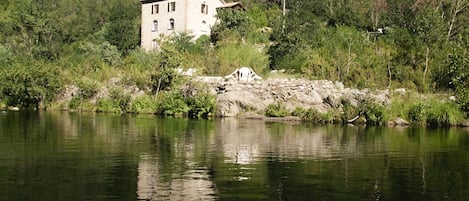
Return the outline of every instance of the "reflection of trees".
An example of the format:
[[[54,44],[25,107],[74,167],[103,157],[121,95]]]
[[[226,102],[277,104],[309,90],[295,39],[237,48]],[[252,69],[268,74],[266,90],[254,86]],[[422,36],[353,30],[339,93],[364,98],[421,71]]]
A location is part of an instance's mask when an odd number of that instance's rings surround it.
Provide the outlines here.
[[[97,114],[47,113],[13,113],[0,116],[0,182],[0,195],[9,198],[13,197],[26,200],[78,200],[91,200],[103,195],[130,200],[142,199],[157,200],[329,200],[463,200],[469,190],[469,133],[458,129],[435,130],[412,128],[393,129],[376,127],[315,127],[247,120],[228,119],[209,121],[196,121],[181,119],[161,119],[150,116],[134,116]]]
[[[17,113],[8,113],[6,118],[0,119],[0,184],[0,199],[11,200],[92,200],[99,199],[105,196],[118,197],[124,200],[134,200],[136,178],[135,165],[130,161],[135,150],[131,142],[134,137],[127,133],[120,133],[113,129],[112,125],[103,126],[109,123],[103,119],[97,119],[94,114],[81,115],[77,114],[57,112],[21,112]],[[93,124],[99,124],[109,131],[104,136]],[[125,129],[130,127],[131,122],[125,122],[115,129]]]
[[[226,120],[217,126],[217,147],[223,147],[224,154],[215,161],[214,180],[222,199],[261,200],[414,200],[428,200],[435,197],[439,200],[445,200],[445,195],[455,200],[465,198],[461,195],[468,192],[468,188],[469,158],[460,158],[468,151],[448,152],[447,147],[458,147],[464,137],[452,135],[446,132],[412,128],[400,129],[393,129],[378,127],[313,127],[293,126],[286,124],[268,123],[252,121]],[[239,162],[239,148],[248,147],[248,160]],[[466,168],[459,168],[456,161],[466,161]],[[441,185],[441,179],[447,183]]]

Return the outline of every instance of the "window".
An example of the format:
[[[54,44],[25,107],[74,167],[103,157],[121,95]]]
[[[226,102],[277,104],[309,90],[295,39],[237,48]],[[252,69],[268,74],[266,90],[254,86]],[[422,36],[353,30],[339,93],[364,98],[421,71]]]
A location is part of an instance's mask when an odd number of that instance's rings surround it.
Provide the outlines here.
[[[169,21],[170,23],[168,29],[169,30],[173,30],[175,26],[174,19],[170,19]]]
[[[204,3],[202,4],[201,5],[201,13],[206,14],[208,14],[208,5]]]
[[[207,29],[206,21],[202,21],[202,26],[200,27],[202,27],[201,31],[203,32],[207,32],[207,31],[206,27]]]
[[[174,12],[175,10],[175,8],[176,2],[169,2],[168,5],[168,12]]]
[[[158,44],[156,39],[152,40],[152,48],[153,50],[157,50],[158,48]]]
[[[153,22],[153,29],[152,30],[153,32],[158,31],[158,22],[159,21],[155,20]]]
[[[152,5],[152,14],[158,14],[159,12],[159,4],[156,4]]]

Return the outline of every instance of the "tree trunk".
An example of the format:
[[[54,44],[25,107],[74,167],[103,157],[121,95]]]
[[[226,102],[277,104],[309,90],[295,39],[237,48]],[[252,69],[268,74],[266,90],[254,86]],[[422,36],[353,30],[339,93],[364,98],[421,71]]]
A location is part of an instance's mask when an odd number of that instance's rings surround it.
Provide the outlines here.
[[[426,79],[426,75],[428,70],[429,63],[429,59],[430,47],[427,46],[426,50],[426,54],[425,67],[424,72],[423,79],[424,83]]]
[[[162,78],[160,78],[162,77],[158,78],[157,85],[156,94],[155,95],[155,99],[159,98],[158,97],[159,92],[160,90]]]
[[[350,68],[351,63],[352,61],[351,48],[352,44],[350,43],[349,42],[348,49],[348,59],[347,64],[346,75],[348,75]]]
[[[447,36],[447,41],[449,42],[450,39],[454,29],[454,25],[456,22],[456,18],[459,13],[463,11],[467,8],[469,7],[469,1],[465,0],[455,0],[455,1],[452,8],[452,14],[451,19],[449,23],[449,26]]]

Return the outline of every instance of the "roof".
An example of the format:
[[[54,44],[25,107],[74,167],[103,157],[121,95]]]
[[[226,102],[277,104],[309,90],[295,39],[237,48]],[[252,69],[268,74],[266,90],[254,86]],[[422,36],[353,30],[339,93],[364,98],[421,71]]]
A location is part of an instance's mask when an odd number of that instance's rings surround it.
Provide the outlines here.
[[[161,1],[165,1],[163,0],[141,0],[139,1],[143,4],[147,3],[151,3]]]
[[[242,6],[241,2],[230,2],[228,3],[224,3],[223,5],[218,7],[219,8],[229,8],[238,7],[236,6],[242,7]]]

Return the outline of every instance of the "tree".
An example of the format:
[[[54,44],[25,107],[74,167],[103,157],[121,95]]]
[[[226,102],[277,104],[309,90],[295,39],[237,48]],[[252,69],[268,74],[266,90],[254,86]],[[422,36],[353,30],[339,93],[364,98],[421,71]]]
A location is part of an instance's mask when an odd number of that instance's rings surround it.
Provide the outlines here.
[[[177,77],[176,70],[180,65],[183,61],[173,42],[169,40],[163,38],[160,42],[160,50],[156,51],[155,60],[156,60],[154,72],[151,77],[154,83],[153,88],[157,97],[160,91],[170,87],[173,83],[173,82]]]
[[[450,15],[450,19],[448,23],[447,40],[448,42],[458,31],[458,30],[465,26],[467,23],[467,14],[466,17],[466,23],[464,23],[461,19],[461,14],[462,14],[469,9],[469,0],[453,0],[451,4]]]
[[[7,68],[0,71],[0,80],[2,84],[0,93],[6,98],[8,105],[19,106],[26,108],[39,108],[40,104],[44,102],[51,101],[63,85],[62,86],[59,74],[59,70],[55,67],[41,63],[34,63],[36,64],[24,65],[19,65],[14,68]]]
[[[137,8],[140,4],[135,1],[131,2],[131,1],[120,0],[111,7],[110,14],[109,22],[106,28],[106,34],[105,38],[113,45],[114,45],[126,56],[130,51],[139,45],[140,40],[139,29],[139,19],[140,21],[139,13],[140,9]]]

